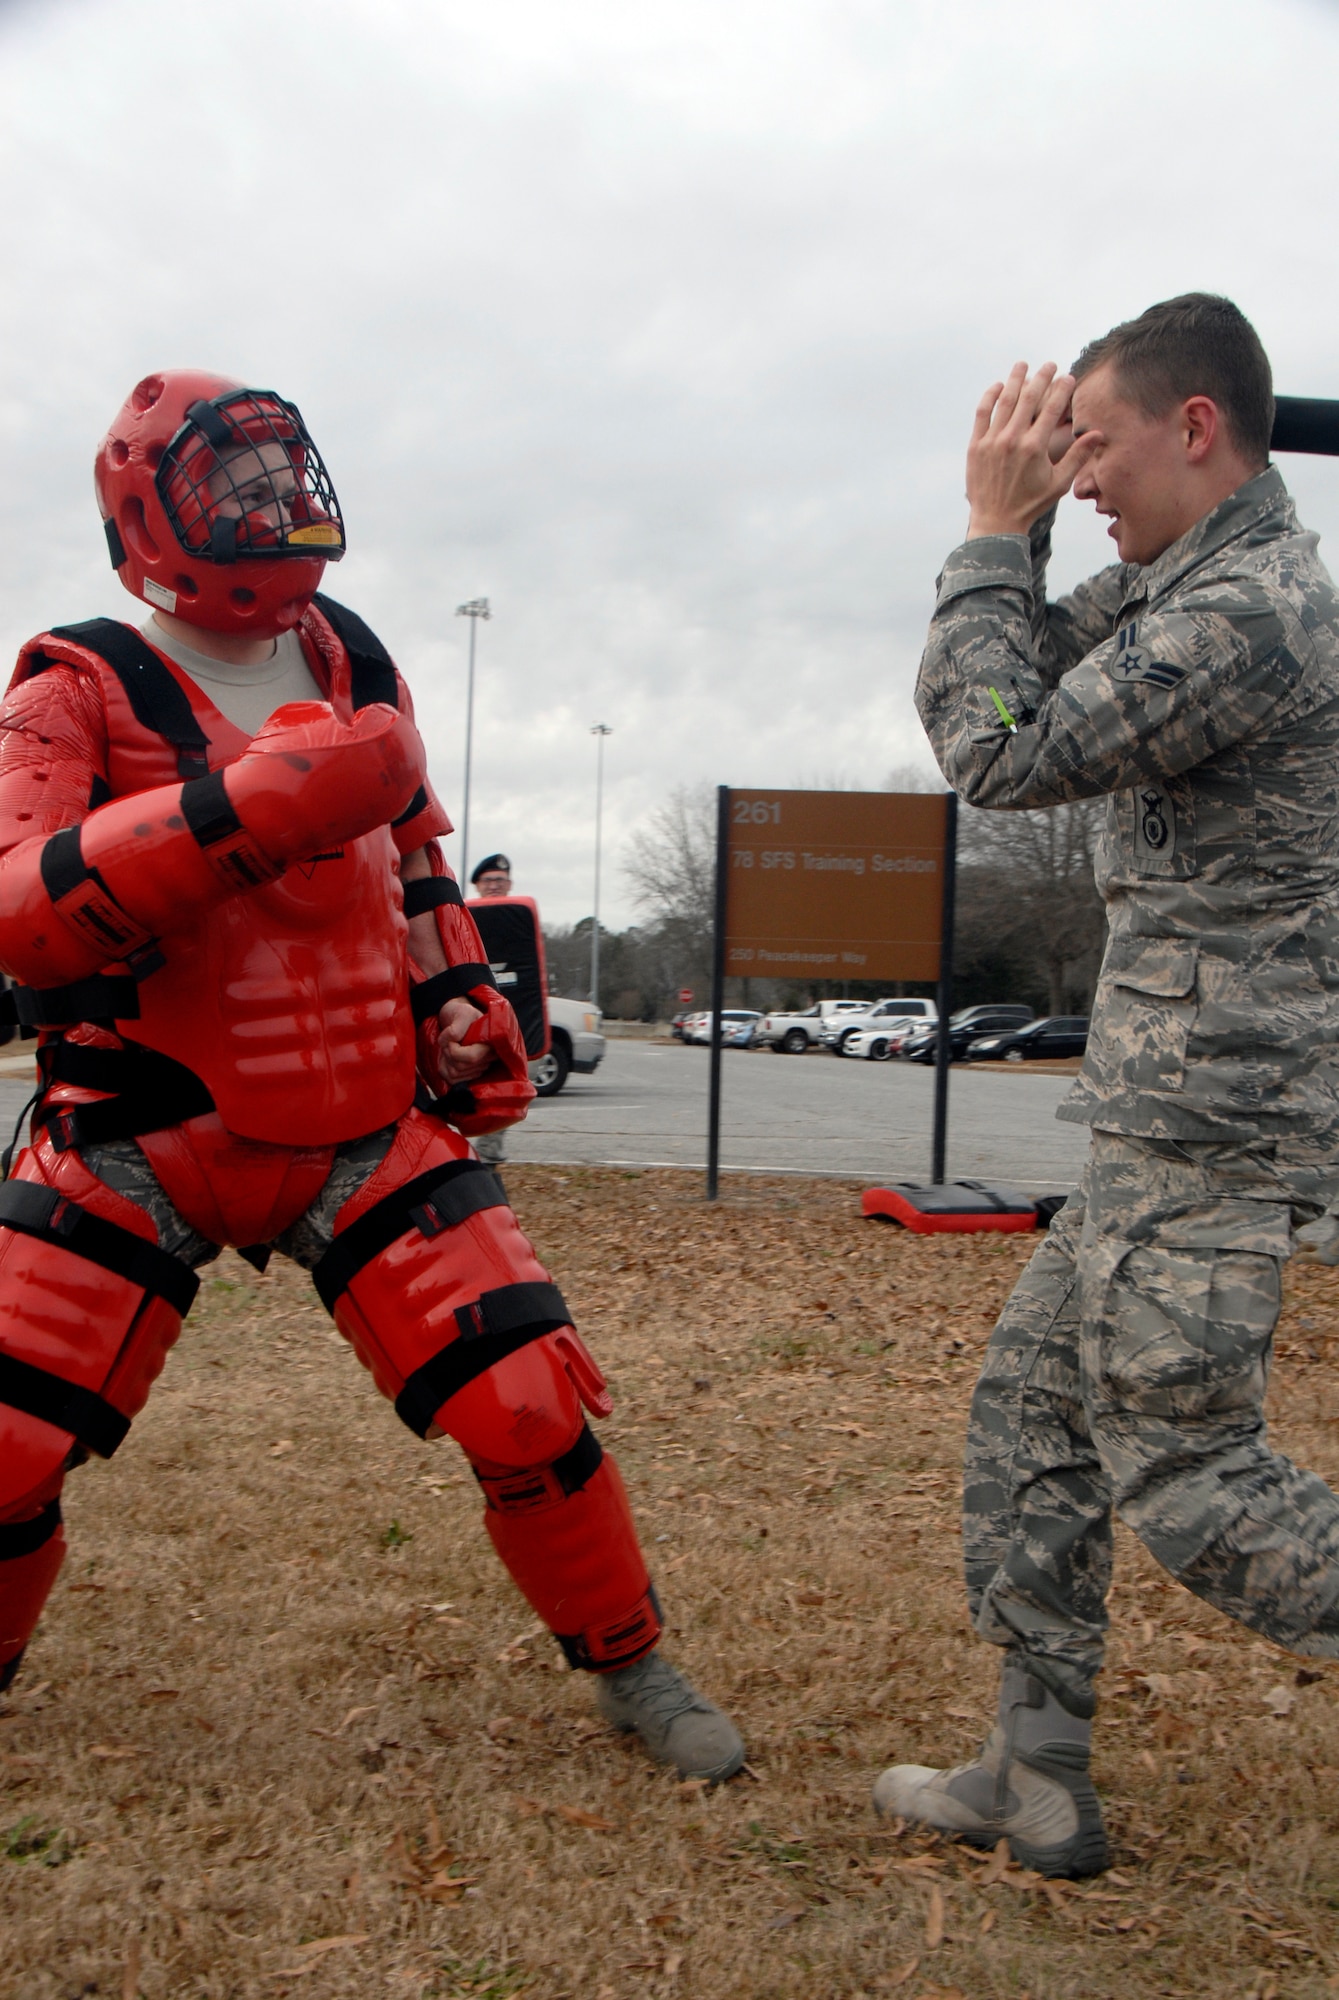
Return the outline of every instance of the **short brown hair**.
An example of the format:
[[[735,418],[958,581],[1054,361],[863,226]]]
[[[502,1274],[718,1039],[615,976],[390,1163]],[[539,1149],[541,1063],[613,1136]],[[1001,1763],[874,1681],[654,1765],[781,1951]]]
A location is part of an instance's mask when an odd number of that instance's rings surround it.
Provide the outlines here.
[[[1149,416],[1162,416],[1171,406],[1197,394],[1211,398],[1221,411],[1231,440],[1247,459],[1266,464],[1274,418],[1274,399],[1269,361],[1255,328],[1229,299],[1207,293],[1189,293],[1157,304],[1086,345],[1072,368],[1078,380],[1109,362],[1130,398]]]

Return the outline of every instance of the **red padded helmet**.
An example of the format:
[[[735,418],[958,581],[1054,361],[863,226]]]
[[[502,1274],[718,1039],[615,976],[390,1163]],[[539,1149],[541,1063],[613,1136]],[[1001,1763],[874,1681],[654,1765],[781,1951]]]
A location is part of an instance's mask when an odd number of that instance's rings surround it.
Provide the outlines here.
[[[132,391],[97,452],[94,480],[113,565],[128,591],[156,607],[209,630],[270,638],[296,625],[319,587],[326,563],[345,553],[344,523],[328,473],[294,403],[202,370],[172,370],[147,376]]]

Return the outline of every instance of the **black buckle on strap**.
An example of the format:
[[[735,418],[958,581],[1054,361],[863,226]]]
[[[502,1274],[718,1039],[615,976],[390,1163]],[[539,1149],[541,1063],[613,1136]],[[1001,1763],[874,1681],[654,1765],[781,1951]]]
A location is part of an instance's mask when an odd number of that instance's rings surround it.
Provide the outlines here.
[[[118,1049],[92,1048],[62,1040],[42,1051],[43,1074],[47,1084],[62,1083],[117,1094],[97,1103],[44,1105],[34,1122],[47,1126],[57,1153],[168,1128],[215,1109],[214,1100],[204,1083],[190,1068],[156,1051],[131,1042]]]
[[[0,1524],[0,1562],[11,1560],[34,1553],[52,1538],[62,1521],[60,1501],[57,1496],[37,1516],[22,1522]]]
[[[428,876],[406,882],[403,887],[403,904],[406,918],[413,918],[435,908],[449,905],[463,906],[464,898],[458,883],[450,876]]]
[[[204,849],[221,840],[235,837],[243,828],[228,795],[224,781],[224,774],[221,770],[208,776],[191,780],[181,789],[181,813],[197,843]]]
[[[498,989],[491,967],[486,964],[467,963],[451,967],[411,986],[410,995],[411,1012],[416,1025],[436,1013],[450,999],[468,997],[471,991],[480,987]]]
[[[87,1449],[106,1459],[111,1457],[130,1429],[130,1420],[95,1392],[10,1355],[0,1355],[0,1401],[75,1437]]]
[[[312,1271],[313,1282],[327,1311],[332,1314],[337,1300],[358,1272],[389,1246],[414,1228],[430,1238],[485,1208],[508,1205],[499,1180],[482,1161],[465,1158],[426,1171],[384,1197],[336,1237]]]
[[[65,1026],[85,1021],[107,1021],[137,1019],[141,1012],[136,980],[132,977],[97,974],[84,980],[57,987],[33,988],[20,985],[10,989],[17,1020],[25,1027],[33,1029],[54,1026]]]
[[[177,1258],[115,1223],[97,1216],[54,1189],[34,1182],[9,1180],[0,1186],[0,1224],[17,1232],[51,1241],[167,1302],[184,1318],[199,1289],[198,1276]]]
[[[460,1334],[409,1376],[395,1403],[397,1414],[419,1437],[425,1437],[439,1409],[470,1382],[519,1349],[550,1332],[572,1324],[572,1316],[556,1286],[546,1283],[519,1283],[486,1291],[478,1300],[455,1310]]]

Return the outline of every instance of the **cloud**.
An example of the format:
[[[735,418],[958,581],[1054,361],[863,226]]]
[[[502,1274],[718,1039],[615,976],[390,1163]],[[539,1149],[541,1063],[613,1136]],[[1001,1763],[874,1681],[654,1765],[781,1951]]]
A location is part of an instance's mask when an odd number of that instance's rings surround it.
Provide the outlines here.
[[[91,450],[129,385],[150,367],[199,361],[294,395],[333,467],[353,550],[327,581],[385,636],[411,680],[443,797],[459,804],[466,629],[454,606],[487,593],[496,616],[480,633],[472,850],[503,846],[553,921],[577,919],[591,904],[595,719],[614,725],[606,756],[606,911],[632,914],[616,859],[628,835],[678,782],[799,783],[819,768],[878,783],[891,764],[927,757],[909,697],[937,567],[962,530],[962,446],[979,388],[1017,356],[1068,360],[1086,337],[1158,297],[1199,284],[1230,292],[1258,322],[1285,390],[1339,395],[1338,286],[1324,252],[1338,222],[1333,12],[1297,1],[1189,0],[1181,8],[963,0],[954,8],[873,0],[685,0],[672,10],[639,1],[324,0],[320,8],[277,9],[258,0],[48,0],[0,9],[0,256],[8,279],[0,319],[0,560],[9,644],[52,621],[133,612],[106,567],[90,495]],[[1288,465],[1311,525],[1339,530],[1339,466]],[[1077,511],[1057,538],[1061,583],[1107,560],[1098,525]]]

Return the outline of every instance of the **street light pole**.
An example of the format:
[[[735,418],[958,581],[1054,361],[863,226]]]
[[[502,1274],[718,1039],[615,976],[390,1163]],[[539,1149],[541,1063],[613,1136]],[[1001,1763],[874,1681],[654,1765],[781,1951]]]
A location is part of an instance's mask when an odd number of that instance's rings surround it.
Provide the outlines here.
[[[485,597],[469,601],[457,607],[456,615],[470,619],[469,640],[466,730],[464,772],[460,880],[463,888],[467,883],[471,784],[476,632],[479,619],[489,620],[491,616],[489,600]]]
[[[613,733],[611,726],[597,722],[590,730],[597,739],[596,834],[595,838],[594,905],[591,951],[590,998],[594,1005],[599,1006],[599,977],[600,931],[599,917],[601,864],[603,756],[604,739]]]

